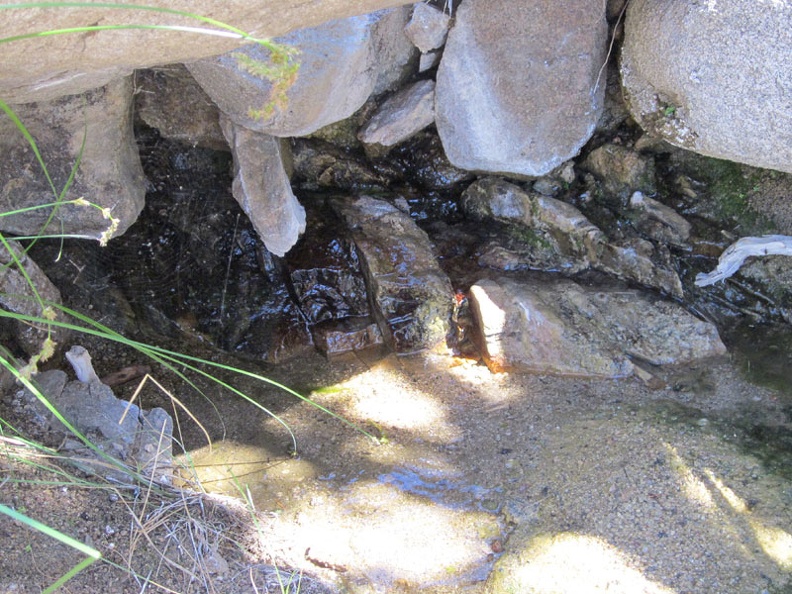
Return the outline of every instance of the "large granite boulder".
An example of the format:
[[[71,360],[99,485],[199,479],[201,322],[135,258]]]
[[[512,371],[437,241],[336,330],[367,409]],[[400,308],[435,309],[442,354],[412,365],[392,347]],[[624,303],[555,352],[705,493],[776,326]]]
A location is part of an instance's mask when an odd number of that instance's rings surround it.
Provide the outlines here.
[[[252,61],[267,65],[270,57],[268,50],[258,45],[252,45],[215,57],[187,64],[190,72],[223,112],[235,122],[254,130],[281,137],[307,135],[327,125],[348,118],[375,92],[384,90],[398,79],[415,51],[403,31],[409,15],[409,9],[394,9],[356,17],[331,21],[316,27],[299,30],[276,40],[297,50],[300,66],[293,83],[286,89],[284,104],[273,110],[270,101],[279,99],[272,94],[280,92],[269,79],[252,73]]]
[[[624,94],[631,113],[643,128],[670,143],[702,154],[772,169],[792,172],[792,21],[792,6],[787,2],[757,2],[750,0],[736,0],[728,2],[701,2],[694,0],[633,0],[628,5],[621,65]]]
[[[575,155],[593,133],[602,108],[605,80],[602,70],[606,55],[607,31],[603,2],[599,0],[564,0],[560,2],[496,0],[468,0],[459,6],[437,74],[436,109],[437,128],[451,163],[464,169],[534,176],[543,175]]]
[[[72,95],[103,86],[110,81],[130,74],[133,69],[191,61],[222,54],[243,45],[244,41],[234,37],[181,32],[137,30],[97,31],[35,38],[0,44],[0,98],[10,103],[46,101],[65,95]],[[282,0],[278,2],[252,3],[247,0],[203,1],[173,0],[149,0],[147,6],[186,11],[238,27],[261,38],[274,38],[299,28],[314,27],[329,20],[345,18],[409,3],[404,0],[361,0],[354,2],[331,0],[307,3],[300,0]],[[121,9],[89,4],[85,6],[2,10],[3,38],[45,31],[95,25],[146,24],[217,28],[194,19],[148,10]]]

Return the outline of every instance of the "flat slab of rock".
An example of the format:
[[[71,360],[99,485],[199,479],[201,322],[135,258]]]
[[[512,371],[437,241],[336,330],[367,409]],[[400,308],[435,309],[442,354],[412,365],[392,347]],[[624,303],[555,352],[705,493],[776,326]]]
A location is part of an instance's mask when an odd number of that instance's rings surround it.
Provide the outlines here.
[[[332,200],[333,207],[345,221],[356,244],[370,297],[374,305],[374,312],[386,341],[396,352],[407,353],[433,348],[443,343],[448,335],[454,295],[450,281],[437,263],[428,237],[409,216],[387,202],[367,196],[355,198],[341,198]]]
[[[471,306],[477,325],[478,340],[486,363],[493,372],[514,371],[575,376],[616,378],[632,375],[634,368],[632,358],[655,365],[688,363],[700,359],[724,354],[726,350],[714,326],[694,317],[677,304],[652,298],[636,290],[584,287],[568,279],[554,278],[531,279],[529,283],[502,278],[477,282],[470,290]]]
[[[411,84],[398,92],[384,102],[358,134],[359,140],[365,144],[378,145],[385,147],[391,147],[411,137],[434,122],[434,97],[435,83],[431,80],[425,80]]]
[[[182,32],[131,29],[39,37],[0,45],[0,93],[6,101],[14,103],[45,101],[103,86],[110,81],[130,74],[133,69],[185,62],[222,54],[244,44],[243,40],[230,37]],[[184,10],[239,27],[262,38],[276,38],[296,29],[316,26],[327,21],[349,17],[405,4],[405,0],[359,0],[355,2],[328,0],[306,3],[302,0],[282,0],[272,3],[252,3],[247,0],[175,2],[168,0],[151,0],[148,5]],[[145,10],[109,9],[98,4],[79,7],[59,7],[55,10],[28,9],[3,11],[3,37],[98,24],[149,24],[199,27],[206,26],[197,20]]]
[[[234,178],[232,189],[234,197],[247,215],[267,248],[272,254],[283,256],[297,241],[301,233],[305,232],[306,220],[305,211],[293,194],[282,156],[284,148],[280,139],[239,126],[223,115],[220,121],[222,129],[234,155]]]
[[[787,2],[757,2],[750,0],[719,2],[636,0],[630,2],[627,11],[621,66],[622,81],[626,102],[635,120],[646,130],[670,143],[705,155],[749,164],[754,166],[792,172],[792,69],[792,6]]]
[[[436,108],[437,128],[451,164],[464,169],[535,176],[543,175],[577,154],[593,132],[602,110],[605,80],[598,81],[605,56],[607,29],[603,4],[600,0],[563,0],[559,2],[498,0],[466,0],[459,8],[449,34],[437,75]]]

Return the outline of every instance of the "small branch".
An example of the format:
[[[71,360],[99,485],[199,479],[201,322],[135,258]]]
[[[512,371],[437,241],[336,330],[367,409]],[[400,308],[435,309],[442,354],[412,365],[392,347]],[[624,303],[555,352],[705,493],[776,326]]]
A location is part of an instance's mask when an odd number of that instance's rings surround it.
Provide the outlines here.
[[[748,257],[757,256],[777,255],[792,256],[792,236],[776,235],[768,235],[760,237],[745,237],[740,239],[725,250],[720,257],[716,269],[708,274],[700,273],[696,276],[695,286],[707,286],[726,279],[736,273]]]

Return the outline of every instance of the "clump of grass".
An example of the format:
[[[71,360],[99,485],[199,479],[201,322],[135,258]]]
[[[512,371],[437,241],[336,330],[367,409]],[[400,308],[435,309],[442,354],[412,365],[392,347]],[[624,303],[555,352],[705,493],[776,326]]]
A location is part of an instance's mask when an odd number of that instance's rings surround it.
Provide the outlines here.
[[[203,511],[202,502],[184,492],[165,489],[100,450],[63,417],[35,384],[34,375],[37,365],[52,356],[57,347],[54,329],[69,330],[121,344],[140,352],[194,388],[199,389],[187,374],[191,373],[208,379],[276,419],[288,431],[296,451],[296,437],[283,420],[258,402],[217,375],[221,371],[247,377],[275,387],[339,420],[373,439],[371,434],[286,386],[256,373],[140,342],[126,337],[79,312],[43,298],[25,268],[21,254],[27,252],[36,241],[45,238],[78,237],[61,233],[46,233],[61,207],[68,204],[100,210],[109,225],[97,240],[104,246],[117,231],[118,223],[110,211],[83,197],[66,199],[79,168],[85,144],[85,134],[77,158],[63,187],[57,187],[49,172],[35,140],[10,106],[0,98],[0,108],[12,121],[28,143],[53,194],[53,202],[0,213],[0,217],[22,214],[37,209],[51,209],[46,222],[39,233],[13,240],[28,242],[18,253],[12,240],[0,232],[0,243],[9,253],[8,266],[17,269],[29,287],[29,295],[19,296],[37,303],[37,314],[0,310],[0,318],[40,327],[47,333],[39,352],[31,356],[26,365],[20,365],[5,349],[0,349],[0,364],[39,399],[68,430],[109,465],[123,468],[145,486],[142,497],[143,509],[154,495],[178,494],[177,501],[151,515],[123,499],[132,515],[135,529],[129,551],[130,559],[138,543],[156,546],[150,534],[165,525],[179,524],[188,537],[178,545],[184,549],[185,542],[193,543],[191,568],[172,561],[162,549],[160,559],[191,578],[206,581],[209,574],[202,559],[214,544],[205,524],[198,520],[192,510],[196,505]],[[271,40],[254,37],[235,27],[201,15],[162,7],[116,3],[80,2],[27,2],[14,4],[0,4],[0,11],[37,9],[96,8],[146,11],[195,20],[200,26],[142,24],[96,25],[40,31],[0,38],[0,44],[59,35],[125,29],[149,29],[227,37],[260,45],[269,51],[271,64],[245,61],[243,67],[252,73],[272,81],[272,92],[263,108],[250,111],[257,117],[265,117],[286,106],[286,92],[295,81],[299,66],[295,51]],[[0,505],[0,512],[76,549],[86,556],[44,591],[52,592],[102,557],[98,551],[8,506]],[[39,453],[30,463],[33,467],[51,472],[55,478],[46,484],[57,484],[60,480],[71,485],[117,489],[101,483],[98,478],[78,479],[58,464],[69,459],[55,451],[28,440],[15,431],[14,441]],[[126,567],[112,564],[127,572],[145,589],[153,580],[136,574],[129,560]],[[5,430],[14,429],[0,417],[0,443],[5,439]],[[280,585],[282,592],[290,591],[292,580]],[[141,491],[135,486],[133,502],[140,501]]]

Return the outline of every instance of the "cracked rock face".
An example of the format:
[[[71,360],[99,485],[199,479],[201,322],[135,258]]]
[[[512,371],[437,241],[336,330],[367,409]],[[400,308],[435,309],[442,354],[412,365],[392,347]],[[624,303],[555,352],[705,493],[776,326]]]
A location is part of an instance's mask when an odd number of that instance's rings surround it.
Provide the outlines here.
[[[366,196],[355,198],[338,199],[332,205],[346,223],[359,253],[374,311],[387,342],[396,352],[405,353],[434,348],[444,342],[449,332],[453,293],[450,281],[436,261],[428,237],[409,216],[387,202]]]

